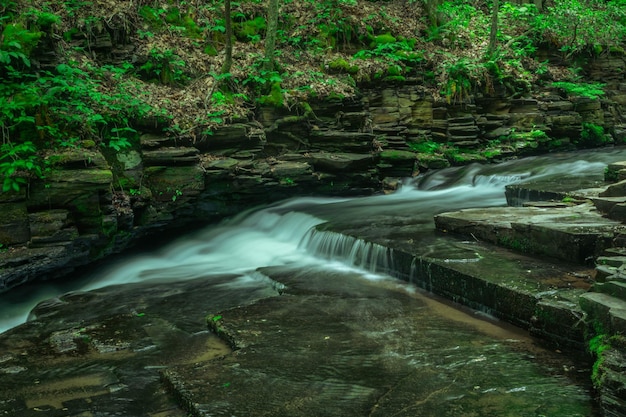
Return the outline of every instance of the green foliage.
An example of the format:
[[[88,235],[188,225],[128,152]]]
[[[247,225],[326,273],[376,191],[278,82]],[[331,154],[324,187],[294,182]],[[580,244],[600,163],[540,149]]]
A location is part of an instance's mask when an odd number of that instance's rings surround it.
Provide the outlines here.
[[[424,59],[423,53],[414,49],[416,41],[402,38],[398,40],[392,37],[386,37],[384,42],[377,37],[378,41],[373,42],[372,45],[375,45],[374,49],[369,50],[365,49],[361,50],[354,54],[354,59],[373,59],[385,62],[390,63],[387,73],[387,77],[399,77],[405,70],[405,68],[415,67],[422,63]]]
[[[322,52],[328,49],[339,49],[347,47],[358,41],[361,22],[349,13],[345,13],[342,6],[348,6],[357,4],[355,0],[305,0],[315,8],[315,15],[304,24],[294,28],[284,28],[292,31],[292,36],[286,37],[283,31],[283,37],[284,41],[312,52]]]
[[[27,14],[34,22],[37,27],[45,31],[49,31],[53,26],[61,22],[61,18],[57,15],[53,13],[39,10],[35,9],[31,9]]]
[[[395,37],[388,33],[380,35],[376,36],[375,36],[373,40],[370,44],[370,48],[375,48],[379,46],[379,45],[392,44],[396,42],[397,41]]]
[[[611,338],[604,332],[603,327],[599,322],[595,322],[593,332],[595,335],[589,339],[588,346],[588,351],[595,357],[595,361],[592,367],[592,373],[591,378],[593,383],[596,388],[600,387],[602,382],[601,369],[604,359],[604,352],[611,348]]]
[[[31,65],[29,56],[32,51],[37,45],[44,32],[28,30],[22,23],[10,23],[5,26],[0,35],[0,75],[7,71],[13,70],[13,68],[28,67]]]
[[[464,57],[459,59],[453,58],[444,62],[443,67],[445,82],[443,89],[443,93],[448,103],[457,102],[461,102],[469,97],[473,87],[472,83],[472,79],[477,68],[477,64]]]
[[[167,29],[171,31],[176,31],[182,33],[189,38],[198,39],[202,38],[202,30],[198,25],[192,16],[191,12],[184,12],[178,7],[154,7],[146,5],[139,8],[138,13],[151,30],[158,30]]]
[[[583,147],[596,147],[605,145],[611,142],[611,137],[605,134],[604,127],[593,123],[584,122],[582,125],[582,129],[579,141],[575,141],[576,144]]]
[[[429,28],[430,35],[429,38],[433,41],[440,41],[443,45],[456,48],[469,48],[475,43],[487,38],[489,25],[489,17],[479,9],[473,5],[461,0],[454,1],[445,1],[438,7],[437,12],[443,19],[444,23],[439,26]]]
[[[253,19],[240,22],[235,24],[233,28],[236,36],[238,40],[246,42],[250,42],[255,43],[261,41],[261,35],[265,32],[266,28],[266,21],[264,17],[258,16]]]
[[[585,97],[593,99],[597,99],[605,94],[603,89],[606,84],[600,83],[587,83],[577,82],[579,83],[561,81],[559,82],[554,82],[550,85],[553,87],[559,88],[563,90],[569,95],[576,96]]]
[[[431,154],[436,153],[440,151],[443,145],[439,143],[432,141],[425,141],[421,142],[412,142],[408,143],[410,149],[415,152],[422,153]]]
[[[70,63],[57,66],[54,72],[42,71],[35,75],[11,69],[7,73],[7,77],[0,85],[0,102],[5,103],[0,109],[0,123],[3,139],[0,161],[0,173],[2,177],[4,191],[17,190],[30,178],[43,176],[45,166],[38,154],[47,149],[77,145],[81,139],[95,139],[105,148],[120,150],[136,143],[137,133],[131,126],[132,121],[153,113],[151,108],[142,101],[133,82],[127,75],[132,66],[120,68],[107,66],[97,67]]]
[[[2,192],[15,191],[19,191],[21,187],[27,183],[27,177],[35,176],[39,178],[42,174],[40,162],[36,155],[36,146],[31,142],[27,142],[16,144],[8,142],[0,145],[0,175],[3,179],[2,188]]]
[[[190,78],[185,72],[186,63],[177,55],[173,49],[160,50],[158,49],[152,49],[149,54],[149,58],[144,64],[139,67],[138,74],[148,81],[157,81],[165,85],[180,85],[186,83]]]
[[[596,53],[620,45],[626,37],[626,9],[622,1],[603,2],[590,0],[560,0],[551,6],[542,14],[538,15],[534,22],[533,26],[543,39],[557,48],[567,57],[585,52]]]

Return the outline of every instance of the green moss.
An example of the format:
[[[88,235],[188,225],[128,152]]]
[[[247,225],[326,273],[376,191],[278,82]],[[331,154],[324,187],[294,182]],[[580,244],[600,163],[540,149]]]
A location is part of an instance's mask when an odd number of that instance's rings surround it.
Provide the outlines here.
[[[523,238],[517,238],[509,236],[503,236],[498,239],[498,245],[515,250],[524,253],[532,253],[535,248],[533,242],[527,239]]]
[[[331,61],[327,64],[328,72],[331,73],[342,73],[355,74],[359,72],[359,67],[355,65],[351,65],[348,61],[343,58],[338,58]]]
[[[284,102],[283,99],[283,92],[280,83],[273,83],[269,94],[261,97],[258,100],[260,104],[273,106],[279,108],[283,107]]]
[[[61,18],[53,13],[45,12],[37,12],[36,17],[36,25],[43,30],[48,30],[55,24],[60,22]]]
[[[420,142],[409,142],[408,145],[411,150],[420,153],[428,154],[432,154],[437,153],[440,149],[442,145],[439,143],[432,141],[424,141]]]
[[[161,28],[163,25],[159,12],[155,9],[149,6],[143,6],[138,10],[138,14],[142,17],[145,22],[148,23],[151,28],[156,29]]]
[[[388,33],[387,34],[383,34],[381,35],[375,36],[373,41],[369,44],[371,48],[375,48],[380,45],[389,44],[395,43],[397,40],[395,37]]]
[[[599,333],[588,341],[588,351],[595,357],[595,361],[592,367],[592,373],[591,377],[594,387],[599,388],[602,383],[602,367],[604,360],[604,352],[611,347],[609,337],[603,333]]]
[[[619,177],[618,172],[614,170],[609,169],[609,167],[606,167],[604,173],[604,180],[607,182],[614,182],[618,181]]]
[[[414,152],[399,150],[383,150],[380,154],[380,158],[384,160],[416,160],[417,156]]]
[[[392,64],[394,65],[390,65],[387,69],[387,75],[390,76],[401,76],[402,72],[402,67],[396,64]]]

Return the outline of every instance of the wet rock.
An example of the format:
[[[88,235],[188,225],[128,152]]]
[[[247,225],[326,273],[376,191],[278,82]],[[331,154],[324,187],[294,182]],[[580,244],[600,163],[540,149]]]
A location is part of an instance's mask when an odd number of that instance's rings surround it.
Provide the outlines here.
[[[575,206],[560,208],[519,207],[479,209],[471,209],[442,214],[435,217],[436,227],[440,230],[467,235],[526,253],[534,253],[583,264],[591,262],[609,246],[614,233],[622,224],[605,218],[597,213],[589,203]]]
[[[53,302],[43,303],[36,307],[31,321],[0,336],[0,414],[27,417],[45,414],[50,416],[91,415],[95,409],[100,416],[132,416],[165,415],[173,417],[186,416],[161,383],[160,372],[173,365],[192,365],[228,355],[231,350],[224,342],[206,330],[205,315],[236,305],[244,305],[260,298],[277,295],[268,283],[243,282],[239,287],[242,291],[225,290],[224,286],[238,278],[231,276],[215,277],[212,281],[200,280],[166,284],[135,284],[98,290],[93,292],[68,294]]]

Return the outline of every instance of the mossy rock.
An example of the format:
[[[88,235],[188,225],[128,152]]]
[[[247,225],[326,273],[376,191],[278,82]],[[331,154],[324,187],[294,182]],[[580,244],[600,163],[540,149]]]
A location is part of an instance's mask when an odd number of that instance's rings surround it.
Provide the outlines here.
[[[385,150],[380,153],[380,157],[382,160],[395,161],[402,161],[417,160],[417,154],[413,152],[400,150]]]
[[[284,103],[283,98],[283,92],[280,83],[273,83],[271,89],[270,94],[260,97],[258,100],[260,104],[265,105],[272,106],[278,108],[282,108]]]
[[[373,41],[370,43],[370,47],[375,48],[380,45],[395,43],[397,40],[395,37],[388,33],[387,34],[383,34],[375,36]]]
[[[337,58],[327,63],[327,72],[331,74],[338,73],[346,73],[354,75],[358,73],[359,67],[355,65],[351,65],[346,59],[342,58]]]

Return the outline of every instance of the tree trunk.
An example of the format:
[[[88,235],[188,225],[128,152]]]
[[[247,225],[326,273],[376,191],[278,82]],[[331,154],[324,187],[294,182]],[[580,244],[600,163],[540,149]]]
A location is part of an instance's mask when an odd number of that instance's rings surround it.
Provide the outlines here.
[[[224,0],[224,9],[225,31],[226,40],[225,47],[225,58],[221,70],[221,74],[229,73],[232,65],[232,54],[233,46],[232,39],[233,35],[232,33],[231,10],[231,0]]]
[[[430,25],[433,27],[437,27],[441,24],[438,11],[439,6],[443,3],[443,0],[425,0],[424,4]]]
[[[487,50],[488,55],[492,55],[494,52],[496,47],[498,26],[499,1],[500,0],[493,0],[493,8],[492,13],[490,33],[489,39],[488,52]]]
[[[269,0],[269,3],[267,17],[267,27],[265,45],[265,60],[264,69],[268,71],[273,70],[275,66],[274,63],[275,48],[276,44],[278,20],[278,14],[279,4],[278,0]]]

